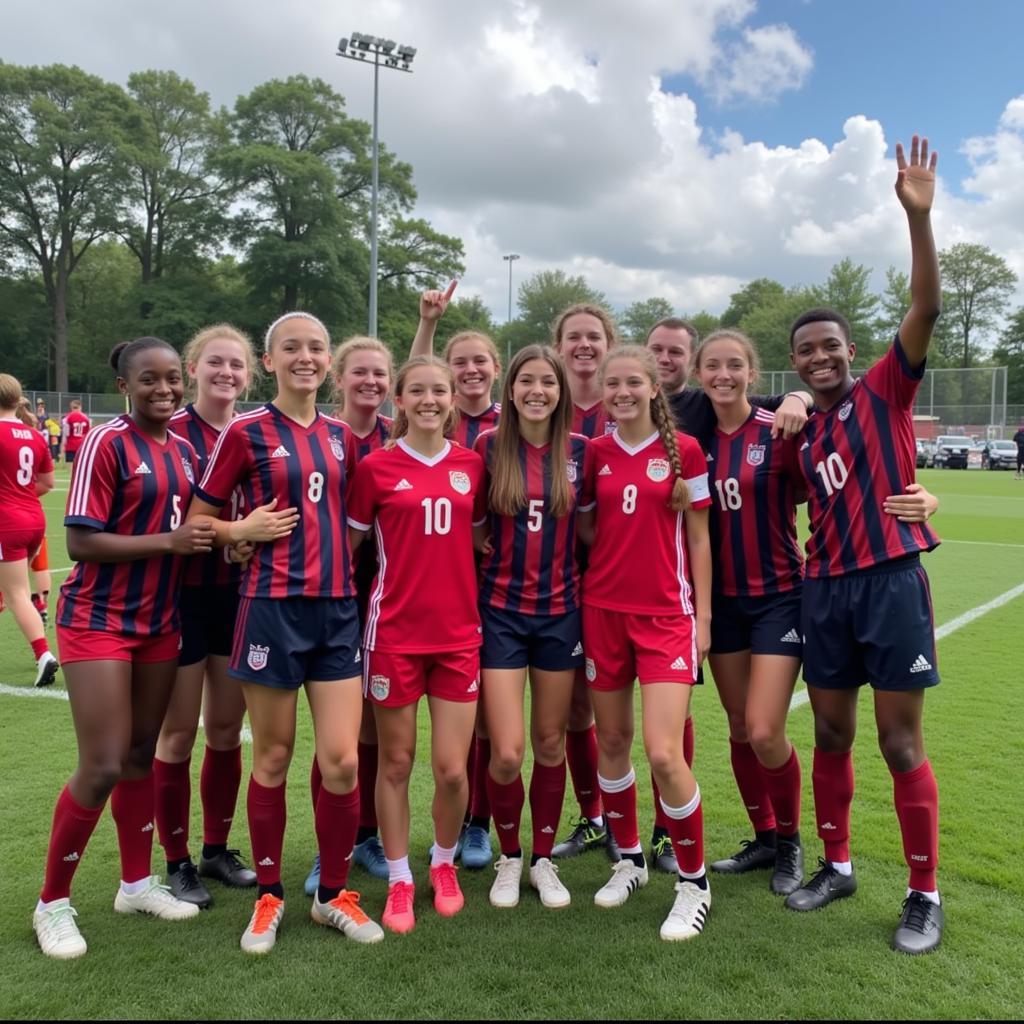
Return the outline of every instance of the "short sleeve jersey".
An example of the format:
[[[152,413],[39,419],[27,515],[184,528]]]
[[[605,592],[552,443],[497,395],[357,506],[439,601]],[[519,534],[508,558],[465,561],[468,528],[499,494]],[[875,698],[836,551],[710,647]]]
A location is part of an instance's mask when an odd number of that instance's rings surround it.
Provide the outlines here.
[[[916,448],[911,407],[924,373],[923,365],[915,371],[908,364],[898,336],[888,352],[855,383],[847,395],[827,412],[814,411],[798,445],[800,465],[809,491],[810,536],[806,544],[808,577],[834,577],[937,547],[939,540],[926,523],[905,523],[883,511],[883,501],[888,495],[902,494],[915,477]]]
[[[713,405],[702,389],[688,386],[668,397],[669,404],[678,429],[696,438],[702,448],[706,450],[717,427],[717,419]],[[776,411],[784,399],[786,395],[766,396],[750,395],[751,406],[772,412]]]
[[[53,461],[48,445],[38,432],[15,419],[0,421],[0,507],[4,511],[0,533],[9,530],[29,530],[45,528],[45,517],[35,489],[36,477],[41,473],[49,473],[54,469]]]
[[[392,420],[387,417],[378,415],[375,424],[368,434],[364,436],[357,435],[351,427],[355,450],[355,456],[357,464],[369,454],[383,447],[389,438],[392,424]],[[344,415],[339,416],[344,420]]]
[[[792,590],[802,581],[803,559],[797,539],[795,509],[797,489],[803,490],[803,479],[796,459],[796,442],[771,437],[774,416],[769,412],[755,407],[747,421],[731,434],[715,428],[706,451],[712,503],[710,527],[714,565],[714,592],[729,596],[760,596]]]
[[[91,425],[89,417],[78,409],[65,415],[63,422],[64,448],[67,453],[77,453]]]
[[[596,534],[583,584],[583,604],[644,615],[694,614],[693,591],[686,540],[685,513],[674,511],[667,505],[674,482],[670,459],[658,432],[633,449],[616,433],[592,441],[592,466],[596,504]],[[677,432],[681,466],[693,509],[707,508],[711,505],[705,457],[695,439]]]
[[[189,441],[170,431],[162,445],[141,431],[129,415],[123,415],[87,433],[72,479],[64,524],[122,535],[151,535],[171,532],[184,521],[198,474],[198,459]],[[158,636],[179,628],[178,597],[184,558],[169,554],[118,563],[78,562],[61,590],[57,621],[61,626],[133,636]]]
[[[614,428],[614,421],[608,414],[603,402],[599,401],[592,406],[584,408],[574,403],[572,431],[588,438],[597,438],[611,432]]]
[[[480,602],[489,606],[529,615],[554,615],[576,610],[579,606],[579,569],[576,557],[576,513],[593,506],[593,475],[590,471],[589,442],[584,436],[571,434],[563,459],[553,459],[551,445],[538,447],[520,439],[519,464],[523,479],[526,504],[514,517],[489,512],[492,552],[483,558],[480,573]],[[553,473],[566,472],[573,504],[567,514],[557,518],[549,512]],[[485,462],[488,491],[497,431],[480,435],[475,449]]]
[[[440,453],[430,459],[414,451],[403,438],[393,447],[371,453],[360,465],[349,509],[349,524],[359,530],[374,530],[380,567],[371,589],[364,639],[368,649],[397,653],[426,653],[472,649],[481,643],[472,526],[485,518],[484,466],[479,454],[448,441]]]
[[[291,534],[272,543],[259,544],[243,576],[239,593],[246,598],[338,598],[354,596],[351,552],[346,528],[347,498],[355,467],[355,451],[350,430],[342,421],[319,413],[307,427],[290,418],[271,403],[234,419],[221,433],[197,492],[202,500],[221,508],[240,484],[246,509],[254,509],[277,499],[276,509],[298,508],[299,522]]]
[[[494,402],[483,412],[474,416],[460,411],[458,423],[450,438],[464,447],[472,449],[481,433],[497,428],[501,412],[501,403]]]
[[[214,549],[209,555],[192,556],[186,560],[183,582],[185,586],[211,586],[238,585],[242,572],[242,567],[229,559],[229,548]],[[171,426],[174,431],[189,440],[196,452],[199,464],[199,473],[197,479],[201,479],[209,463],[210,457],[221,433],[199,415],[193,404],[189,403],[172,416]],[[236,487],[221,512],[220,518],[227,521],[242,519],[246,513],[241,487]]]

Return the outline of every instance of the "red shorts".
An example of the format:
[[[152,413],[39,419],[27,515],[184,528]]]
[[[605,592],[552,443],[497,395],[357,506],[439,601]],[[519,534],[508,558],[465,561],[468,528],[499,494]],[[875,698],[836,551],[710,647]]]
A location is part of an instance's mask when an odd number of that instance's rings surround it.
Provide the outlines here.
[[[583,638],[585,654],[585,672],[589,687],[596,690],[611,691],[631,686],[635,678],[642,684],[672,682],[692,685],[696,682],[697,666],[696,634],[694,617],[684,614],[654,616],[620,612],[583,605]]]
[[[478,699],[480,686],[479,647],[467,650],[426,654],[389,653],[378,651],[365,651],[363,666],[364,696],[375,704],[386,707],[401,707],[414,703],[425,695],[460,703],[474,702]]]
[[[37,554],[32,560],[30,564],[31,571],[36,572],[49,571],[48,550],[45,532]]]
[[[0,562],[13,562],[33,557],[45,539],[45,526],[0,532]]]
[[[127,636],[115,633],[62,626],[57,624],[57,638],[61,664],[66,664],[71,662],[117,660],[135,663],[152,663],[177,660],[181,647],[180,631],[153,636]]]

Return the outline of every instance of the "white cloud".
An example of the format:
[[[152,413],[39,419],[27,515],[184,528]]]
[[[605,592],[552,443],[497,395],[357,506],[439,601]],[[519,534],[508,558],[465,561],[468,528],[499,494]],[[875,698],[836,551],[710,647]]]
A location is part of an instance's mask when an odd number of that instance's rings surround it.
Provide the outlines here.
[[[787,25],[770,25],[758,28],[744,30],[740,39],[731,44],[726,44],[715,65],[715,71],[704,77],[711,93],[720,102],[750,100],[761,103],[773,101],[783,92],[801,88],[814,65],[812,52],[802,44],[794,31]]]

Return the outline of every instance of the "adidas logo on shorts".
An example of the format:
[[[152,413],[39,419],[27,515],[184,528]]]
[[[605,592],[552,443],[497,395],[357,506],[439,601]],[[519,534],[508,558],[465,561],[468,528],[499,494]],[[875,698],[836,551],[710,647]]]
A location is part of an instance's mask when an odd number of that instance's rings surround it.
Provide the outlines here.
[[[795,629],[790,629],[785,635],[780,638],[780,642],[795,643],[801,643],[801,639],[800,636]]]
[[[150,475],[152,472],[147,463],[143,462],[135,469],[135,475]]]
[[[601,476],[611,475],[611,470],[608,464],[605,464],[599,472],[598,475]]]
[[[583,653],[582,642],[577,642],[572,652],[572,656],[581,656]]]
[[[715,461],[713,456],[710,452],[706,456],[706,460],[709,464],[710,463]]]
[[[274,458],[279,458],[288,457],[290,454],[284,445],[280,445],[273,451],[271,457]]]
[[[412,489],[412,485],[404,478],[403,478],[395,485],[394,490],[395,492],[407,490]]]
[[[478,692],[479,688],[477,679],[474,679],[471,683],[467,689],[466,693],[471,693]]]
[[[359,664],[362,659],[361,654],[361,650],[357,649],[354,659],[354,663]]]
[[[932,670],[933,666],[931,664],[924,656],[919,654],[917,658],[911,666],[909,671],[912,673],[917,673]]]
[[[687,670],[688,666],[682,656],[678,656],[672,663],[670,667],[674,670]]]

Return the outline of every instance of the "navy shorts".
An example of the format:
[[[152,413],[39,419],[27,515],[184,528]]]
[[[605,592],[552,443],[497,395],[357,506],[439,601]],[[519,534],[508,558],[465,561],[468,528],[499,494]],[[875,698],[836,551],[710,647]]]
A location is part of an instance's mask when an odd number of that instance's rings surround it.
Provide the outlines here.
[[[800,658],[802,651],[801,628],[801,588],[797,587],[789,591],[759,596],[728,596],[716,594],[712,597],[711,654],[726,654],[749,650],[754,654],[780,655]]]
[[[179,666],[186,666],[200,662],[210,655],[228,657],[232,654],[235,623],[239,603],[238,584],[212,586],[184,586],[181,591],[180,604],[182,646],[179,659]]]
[[[482,669],[516,669],[530,667],[553,672],[575,669],[583,664],[582,617],[580,609],[556,615],[529,615],[482,604],[480,611],[483,636],[480,663]]]
[[[806,684],[826,689],[847,689],[870,683],[876,690],[906,691],[935,686],[939,681],[929,580],[916,555],[841,576],[821,579],[809,578],[804,580],[801,622],[803,637],[803,674]]]
[[[355,598],[308,598],[252,599],[243,597],[240,601],[228,674],[242,681],[295,691],[307,681],[332,681],[362,676],[361,638]]]

